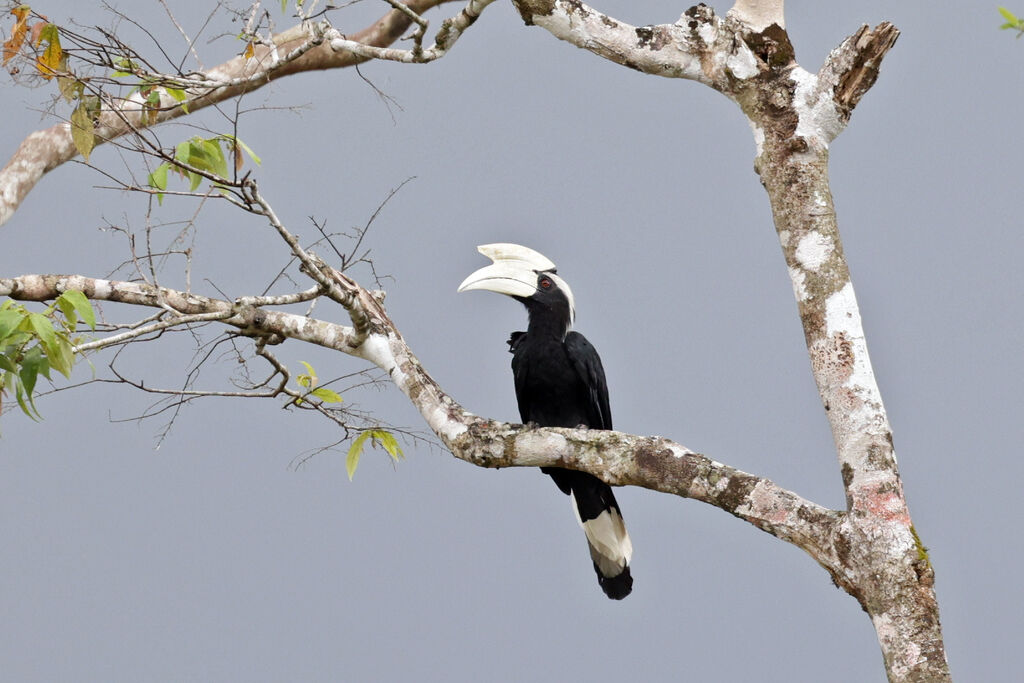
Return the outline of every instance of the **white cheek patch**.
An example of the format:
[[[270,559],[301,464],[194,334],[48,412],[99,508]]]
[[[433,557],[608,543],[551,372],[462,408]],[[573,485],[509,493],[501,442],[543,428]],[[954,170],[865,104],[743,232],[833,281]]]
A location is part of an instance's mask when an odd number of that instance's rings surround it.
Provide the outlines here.
[[[548,274],[551,279],[555,282],[557,287],[564,293],[568,301],[570,312],[570,317],[569,324],[571,328],[574,323],[575,317],[575,305],[574,296],[567,282],[555,273],[550,271]]]

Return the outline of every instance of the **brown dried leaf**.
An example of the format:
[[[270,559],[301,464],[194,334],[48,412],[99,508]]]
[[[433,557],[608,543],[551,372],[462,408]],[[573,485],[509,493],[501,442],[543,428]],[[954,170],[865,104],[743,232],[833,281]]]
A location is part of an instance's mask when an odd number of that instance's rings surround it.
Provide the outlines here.
[[[32,24],[29,34],[30,38],[29,39],[32,45],[38,46],[42,40],[41,35],[43,28],[47,26],[48,22],[44,21],[40,21]]]
[[[24,43],[27,33],[27,20],[30,10],[27,5],[22,5],[11,10],[10,14],[16,16],[16,22],[12,29],[10,38],[3,43],[3,54],[2,63],[5,64],[18,53]]]

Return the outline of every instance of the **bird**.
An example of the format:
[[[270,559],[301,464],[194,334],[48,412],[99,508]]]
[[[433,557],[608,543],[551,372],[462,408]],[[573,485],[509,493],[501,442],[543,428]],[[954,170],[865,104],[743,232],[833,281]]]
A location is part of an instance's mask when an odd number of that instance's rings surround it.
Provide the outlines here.
[[[526,426],[584,428],[607,430],[613,429],[605,374],[600,357],[592,344],[580,333],[572,329],[575,319],[575,300],[569,284],[557,274],[555,263],[537,251],[517,244],[497,243],[478,246],[478,251],[494,262],[468,275],[457,291],[484,290],[507,295],[525,305],[528,317],[527,331],[514,331],[508,341],[520,418]],[[541,467],[562,492],[570,497],[578,521],[583,528],[600,587],[610,599],[621,600],[631,593],[633,580],[630,569],[632,545],[611,486],[592,474],[558,467]]]

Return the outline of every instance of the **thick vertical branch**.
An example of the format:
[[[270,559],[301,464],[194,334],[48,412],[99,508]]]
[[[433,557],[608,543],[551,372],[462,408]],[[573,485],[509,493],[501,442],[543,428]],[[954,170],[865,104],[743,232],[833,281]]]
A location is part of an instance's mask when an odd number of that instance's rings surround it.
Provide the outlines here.
[[[847,587],[872,617],[891,681],[936,681],[949,679],[933,586],[934,576],[925,551],[913,529],[896,462],[892,432],[872,368],[853,285],[843,251],[828,176],[828,144],[845,125],[857,101],[875,79],[878,63],[899,35],[891,25],[884,24],[871,31],[863,30],[833,53],[819,76],[811,75],[793,64],[781,67],[744,103],[760,141],[756,167],[769,197],[779,239],[793,285],[814,376],[832,430],[847,500],[848,515],[836,540]]]
[[[818,74],[811,74],[797,64],[785,27],[781,0],[739,0],[724,21],[704,4],[688,9],[674,25],[632,27],[574,0],[514,0],[526,23],[540,26],[565,41],[618,63],[652,74],[698,80],[732,98],[749,118],[757,146],[756,169],[769,196],[776,228],[792,281],[815,380],[833,433],[847,501],[847,511],[820,562],[827,567],[826,554],[838,560],[837,584],[855,596],[874,621],[890,681],[949,681],[930,562],[911,525],[895,457],[891,430],[873,373],[855,294],[844,255],[828,180],[828,146],[846,125],[854,107],[875,81],[881,61],[897,39],[898,31],[886,22],[873,29],[863,28],[833,51]]]

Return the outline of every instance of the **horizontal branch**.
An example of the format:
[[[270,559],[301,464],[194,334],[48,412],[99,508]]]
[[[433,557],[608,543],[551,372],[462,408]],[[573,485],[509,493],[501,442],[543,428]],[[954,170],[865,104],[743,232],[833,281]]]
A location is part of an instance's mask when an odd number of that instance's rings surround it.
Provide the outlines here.
[[[441,27],[435,37],[434,44],[424,50],[420,42],[422,38],[421,31],[414,33],[415,46],[408,50],[374,46],[355,40],[346,38],[336,31],[337,37],[332,37],[329,44],[333,50],[351,52],[365,59],[378,59],[408,63],[427,63],[445,56],[466,29],[472,25],[487,6],[495,0],[469,0],[468,4],[459,14],[442,22]],[[417,14],[413,19],[419,19]]]
[[[715,15],[714,10],[703,4],[688,8],[676,23],[637,27],[605,14],[577,0],[513,0],[525,23],[543,28],[556,37],[611,61],[648,74],[695,80],[728,94],[731,78],[749,78],[759,73],[756,57],[743,41],[735,41],[724,19]]]
[[[779,538],[803,548],[827,568],[836,566],[828,541],[842,515],[781,488],[769,480],[720,463],[667,439],[599,430],[539,428],[490,420],[471,414],[441,389],[420,363],[384,311],[380,298],[335,270],[331,273],[338,286],[347,291],[350,316],[364,324],[364,335],[351,327],[249,305],[245,296],[233,302],[145,284],[65,275],[30,275],[0,279],[0,294],[19,300],[47,301],[69,290],[81,291],[90,299],[174,310],[183,316],[182,322],[218,320],[252,335],[291,338],[329,348],[370,361],[382,369],[417,408],[430,427],[456,457],[484,468],[557,466],[587,471],[614,485],[634,485],[701,501],[722,509]]]
[[[65,291],[74,290],[83,292],[89,300],[107,301],[174,311],[183,316],[209,315],[252,336],[275,336],[281,338],[292,338],[352,355],[360,355],[355,341],[358,337],[354,328],[285,312],[269,310],[246,303],[251,297],[241,297],[234,302],[137,282],[117,281],[73,275],[27,275],[13,278],[0,278],[0,295],[23,301],[45,301],[54,299]],[[191,317],[178,321],[179,325],[191,322]],[[228,314],[222,319],[213,314]]]

